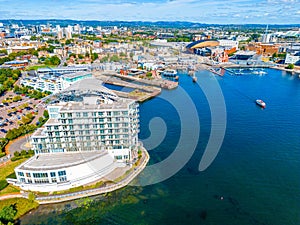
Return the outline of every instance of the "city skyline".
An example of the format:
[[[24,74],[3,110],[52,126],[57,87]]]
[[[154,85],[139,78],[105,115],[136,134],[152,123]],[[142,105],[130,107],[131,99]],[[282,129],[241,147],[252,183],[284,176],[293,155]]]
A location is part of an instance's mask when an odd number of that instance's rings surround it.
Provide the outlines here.
[[[4,20],[9,19],[64,19],[83,20],[142,21],[184,21],[204,23],[223,24],[297,24],[300,20],[300,8],[299,0],[257,0],[253,1],[245,0],[219,0],[211,1],[205,0],[201,1],[191,0],[166,0],[162,1],[154,0],[122,0],[114,1],[92,0],[75,0],[71,2],[64,0],[53,0],[40,2],[36,0],[28,0],[25,4],[19,0],[14,1],[0,0],[2,6],[0,12],[0,19]]]

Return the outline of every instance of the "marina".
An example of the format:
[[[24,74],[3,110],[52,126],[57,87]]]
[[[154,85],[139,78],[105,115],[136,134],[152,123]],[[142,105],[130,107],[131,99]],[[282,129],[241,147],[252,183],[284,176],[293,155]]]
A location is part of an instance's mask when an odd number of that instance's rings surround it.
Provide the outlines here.
[[[298,135],[300,127],[298,116],[300,108],[299,100],[300,94],[298,90],[300,81],[297,77],[283,71],[266,69],[267,75],[263,76],[252,75],[246,76],[233,76],[226,72],[222,78],[204,70],[196,72],[195,76],[204,84],[209,85],[211,80],[217,80],[223,92],[227,110],[228,121],[225,138],[217,157],[209,168],[203,172],[199,172],[198,167],[207,142],[210,137],[211,124],[210,109],[206,97],[197,85],[192,85],[191,77],[186,73],[179,73],[180,79],[180,87],[193,99],[193,103],[198,110],[197,114],[198,118],[191,117],[188,131],[190,135],[195,128],[193,123],[196,119],[201,120],[201,133],[194,154],[188,163],[174,176],[163,182],[148,186],[126,187],[110,194],[97,196],[91,198],[91,203],[87,209],[83,206],[78,205],[78,200],[54,205],[43,205],[36,210],[20,219],[21,225],[30,224],[53,224],[73,222],[70,218],[80,218],[85,221],[92,217],[100,224],[108,224],[112,221],[116,224],[133,224],[138,220],[144,224],[197,224],[201,223],[214,224],[241,224],[245,225],[262,224],[284,224],[299,225],[299,195],[300,185],[299,180],[300,172]],[[150,142],[144,141],[149,152],[153,165],[168,157],[174,150],[180,137],[181,124],[177,110],[170,105],[169,99],[180,105],[186,100],[178,88],[168,92],[163,89],[159,98],[154,98],[140,104],[140,140],[147,140],[151,132],[158,132],[162,127],[158,124],[149,129],[149,123],[155,116],[163,120],[168,128],[166,135],[158,147],[151,148]],[[261,99],[267,103],[268,107],[264,111],[255,106],[255,99]],[[185,147],[191,143],[191,139],[184,140]],[[243,94],[233,91],[232,87],[239,89]],[[271,129],[275,124],[279,129]],[[285,102],[290,103],[282,107]],[[245,96],[253,96],[253,99]],[[142,171],[140,178],[144,176]]]

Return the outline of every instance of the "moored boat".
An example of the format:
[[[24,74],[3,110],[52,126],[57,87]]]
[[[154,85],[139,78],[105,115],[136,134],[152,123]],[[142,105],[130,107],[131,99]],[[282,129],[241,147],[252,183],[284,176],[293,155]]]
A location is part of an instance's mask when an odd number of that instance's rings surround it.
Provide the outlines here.
[[[257,99],[256,102],[256,104],[264,108],[266,107],[266,103],[262,100],[261,99]]]
[[[163,74],[164,76],[169,77],[176,77],[177,73],[177,71],[172,69],[168,69],[164,71]]]
[[[193,82],[197,82],[197,78],[194,74],[192,81],[193,79]]]

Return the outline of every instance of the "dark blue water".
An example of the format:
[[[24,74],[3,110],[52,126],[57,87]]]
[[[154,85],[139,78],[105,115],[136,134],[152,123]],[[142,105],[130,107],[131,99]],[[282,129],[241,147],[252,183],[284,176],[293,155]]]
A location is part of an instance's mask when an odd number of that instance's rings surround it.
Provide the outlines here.
[[[118,91],[126,92],[130,92],[134,90],[133,88],[126,87],[110,84],[106,83],[102,86],[104,86],[110,89]]]
[[[210,110],[206,97],[197,84],[193,83],[191,78],[185,74],[180,74],[180,85],[192,100],[199,117],[190,119],[200,121],[200,134],[197,147],[192,157],[176,175],[160,183],[143,187],[128,187],[103,197],[95,198],[91,204],[83,205],[79,200],[66,204],[43,206],[33,213],[22,218],[22,224],[195,224],[238,225],[263,224],[277,225],[289,224],[300,225],[300,78],[275,70],[265,70],[269,73],[263,76],[248,74],[237,76],[226,74],[222,77],[216,77],[207,71],[202,71],[197,74],[198,80],[204,84],[216,78],[222,90],[225,99],[227,115],[227,125],[225,138],[219,153],[211,165],[203,172],[198,172],[198,166],[208,141],[210,133],[211,121]],[[153,117],[159,117],[164,120],[167,128],[167,133],[162,143],[157,147],[149,151],[151,158],[150,164],[154,164],[167,158],[177,146],[181,134],[180,125],[181,121],[178,111],[170,99],[177,101],[189,110],[189,106],[182,96],[182,92],[178,90],[165,91],[158,97],[141,104],[140,109],[141,139],[145,139],[152,135],[147,125]],[[253,103],[258,98],[264,100],[267,106],[264,110]],[[158,126],[153,128],[152,132],[159,132],[162,128]],[[191,123],[189,131],[194,132],[195,128]],[[74,205],[82,206],[71,210]],[[190,146],[188,138],[185,146]]]

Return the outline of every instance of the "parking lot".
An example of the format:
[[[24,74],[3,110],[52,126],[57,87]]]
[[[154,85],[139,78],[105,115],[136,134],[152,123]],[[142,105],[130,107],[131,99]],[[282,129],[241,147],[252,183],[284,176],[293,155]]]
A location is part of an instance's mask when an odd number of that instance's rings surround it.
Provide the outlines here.
[[[3,104],[2,102],[3,100],[17,96],[14,92],[10,91],[4,95],[0,97],[0,138],[4,138],[7,132],[7,131],[14,128],[18,128],[20,126],[21,120],[22,117],[29,113],[33,114],[35,116],[31,124],[36,124],[36,121],[37,123],[39,117],[43,116],[43,114],[45,107],[40,104],[40,100],[30,99],[32,98],[27,97],[24,95],[20,95],[22,99],[16,102],[14,102]],[[25,106],[26,103],[27,107],[23,107]],[[38,103],[40,105],[37,107]]]

